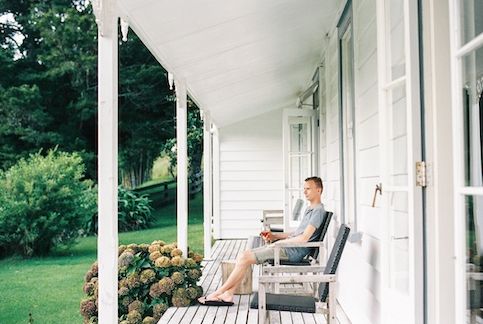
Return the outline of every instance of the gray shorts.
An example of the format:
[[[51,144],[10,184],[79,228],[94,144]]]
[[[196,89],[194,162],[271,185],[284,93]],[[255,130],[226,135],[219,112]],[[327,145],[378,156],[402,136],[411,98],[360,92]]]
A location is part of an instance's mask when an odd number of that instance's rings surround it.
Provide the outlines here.
[[[257,264],[261,264],[274,259],[274,247],[272,246],[261,246],[263,247],[258,247],[251,250],[255,257],[256,261]],[[288,260],[288,257],[284,248],[280,248],[280,260]]]

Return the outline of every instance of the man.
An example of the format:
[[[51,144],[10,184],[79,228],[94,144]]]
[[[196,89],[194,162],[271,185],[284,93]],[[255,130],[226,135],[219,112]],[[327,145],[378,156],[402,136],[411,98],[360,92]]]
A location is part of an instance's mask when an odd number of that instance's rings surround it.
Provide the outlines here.
[[[253,264],[260,264],[274,258],[274,246],[280,242],[286,243],[307,242],[316,241],[320,235],[321,227],[325,214],[325,210],[321,202],[321,196],[323,189],[322,180],[318,177],[305,178],[304,189],[304,194],[309,203],[309,205],[297,229],[291,233],[264,233],[263,237],[266,241],[275,243],[242,252],[237,258],[234,269],[224,284],[214,292],[197,300],[202,304],[213,306],[229,306],[233,305],[233,298],[234,292],[241,282],[247,269]],[[280,248],[280,258],[296,262],[302,260],[311,250],[305,247],[299,247],[297,248]]]

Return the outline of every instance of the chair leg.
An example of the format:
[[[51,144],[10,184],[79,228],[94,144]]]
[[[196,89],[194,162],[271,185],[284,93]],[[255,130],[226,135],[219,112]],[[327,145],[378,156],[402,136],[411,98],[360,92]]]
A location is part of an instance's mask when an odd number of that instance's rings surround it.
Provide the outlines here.
[[[265,324],[266,322],[267,313],[266,308],[266,288],[264,283],[259,283],[258,302],[258,310],[259,324]]]
[[[336,311],[335,290],[335,282],[330,282],[329,284],[328,305],[328,309],[327,320],[328,324],[336,324]]]

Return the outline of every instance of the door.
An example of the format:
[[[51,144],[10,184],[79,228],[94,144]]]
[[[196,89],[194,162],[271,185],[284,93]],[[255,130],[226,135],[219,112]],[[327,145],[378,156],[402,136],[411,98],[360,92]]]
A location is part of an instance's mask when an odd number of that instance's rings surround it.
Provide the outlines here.
[[[316,141],[314,141],[316,129],[316,110],[310,109],[285,109],[283,115],[283,145],[284,169],[284,231],[290,231],[294,229],[298,226],[300,219],[293,219],[292,212],[298,199],[305,199],[303,192],[303,188],[304,180],[314,174],[316,162]],[[303,211],[298,214],[303,215]]]
[[[382,198],[381,203],[382,235],[381,239],[382,251],[381,279],[382,283],[382,323],[422,323],[424,314],[423,303],[423,290],[422,199],[422,187],[416,183],[416,162],[421,161],[421,133],[419,85],[417,2],[408,0],[402,1],[379,0],[378,5],[378,46],[380,135],[381,151],[381,170]]]

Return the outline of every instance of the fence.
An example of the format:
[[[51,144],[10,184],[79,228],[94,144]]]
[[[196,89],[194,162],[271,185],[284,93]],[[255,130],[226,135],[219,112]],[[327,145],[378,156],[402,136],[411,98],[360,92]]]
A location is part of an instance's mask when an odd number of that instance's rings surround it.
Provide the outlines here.
[[[165,205],[172,202],[176,201],[176,197],[177,179],[164,182],[133,189],[134,192],[148,196],[151,201],[153,207],[157,207]],[[190,199],[194,198],[195,194],[201,191],[203,186],[203,176],[202,172],[198,172],[192,179],[189,183],[189,197]]]

